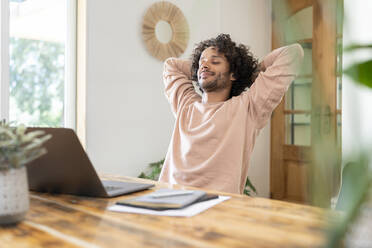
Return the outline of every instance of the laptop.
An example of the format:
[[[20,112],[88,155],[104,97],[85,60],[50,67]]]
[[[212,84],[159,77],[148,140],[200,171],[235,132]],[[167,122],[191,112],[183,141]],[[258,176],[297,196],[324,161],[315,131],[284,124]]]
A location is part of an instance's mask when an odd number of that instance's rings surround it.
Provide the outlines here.
[[[52,138],[45,142],[44,146],[47,150],[46,154],[33,161],[26,166],[28,174],[28,181],[30,190],[41,192],[68,194],[83,196],[98,197],[113,197],[131,193],[148,189],[154,186],[154,184],[100,180],[94,168],[75,133],[72,129],[64,128],[28,128],[27,132],[38,130],[42,130],[47,134],[51,134]]]

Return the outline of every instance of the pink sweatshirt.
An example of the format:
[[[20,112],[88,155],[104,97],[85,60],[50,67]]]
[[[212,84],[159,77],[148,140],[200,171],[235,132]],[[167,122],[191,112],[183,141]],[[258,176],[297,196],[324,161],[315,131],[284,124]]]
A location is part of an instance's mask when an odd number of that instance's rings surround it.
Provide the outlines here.
[[[243,193],[248,171],[249,162],[259,130],[264,127],[270,118],[272,112],[279,103],[296,75],[303,58],[303,50],[300,45],[296,44],[274,50],[262,60],[267,71],[260,73],[250,89],[224,102],[210,103],[202,103],[201,97],[195,92],[191,79],[191,61],[172,58],[166,59],[163,75],[166,95],[176,119],[172,136],[159,181],[170,183],[197,187],[233,193]]]

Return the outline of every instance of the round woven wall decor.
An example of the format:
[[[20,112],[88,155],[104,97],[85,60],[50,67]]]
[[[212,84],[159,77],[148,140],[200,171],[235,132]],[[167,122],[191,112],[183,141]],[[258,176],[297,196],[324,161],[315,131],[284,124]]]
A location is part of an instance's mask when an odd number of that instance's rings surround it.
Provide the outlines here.
[[[187,21],[181,10],[173,4],[165,1],[154,3],[154,4],[150,6],[145,15],[143,19],[142,30],[142,35],[147,49],[151,55],[158,59],[162,61],[170,57],[178,57],[186,50],[189,39],[189,29]],[[156,36],[155,29],[159,21],[163,21],[168,22],[172,30],[172,37],[168,43],[163,43],[158,40]]]

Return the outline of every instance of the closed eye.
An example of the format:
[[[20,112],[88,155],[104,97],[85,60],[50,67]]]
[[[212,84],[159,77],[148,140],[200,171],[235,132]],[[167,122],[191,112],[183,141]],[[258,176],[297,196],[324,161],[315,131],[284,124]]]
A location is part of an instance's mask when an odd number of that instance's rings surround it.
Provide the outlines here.
[[[217,65],[221,63],[218,61],[212,61],[212,64]],[[202,61],[199,61],[199,67],[202,63]]]

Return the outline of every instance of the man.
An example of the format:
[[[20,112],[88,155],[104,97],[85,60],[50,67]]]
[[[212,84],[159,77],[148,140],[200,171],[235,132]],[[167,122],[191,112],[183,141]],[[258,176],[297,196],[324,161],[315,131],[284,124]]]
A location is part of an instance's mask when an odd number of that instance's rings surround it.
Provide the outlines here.
[[[165,182],[198,187],[234,193],[243,193],[248,171],[249,161],[259,130],[263,128],[270,118],[272,112],[279,103],[296,75],[303,58],[303,49],[297,44],[277,49],[268,54],[259,65],[256,60],[244,45],[237,45],[231,40],[229,35],[222,34],[214,39],[207,40],[198,44],[192,55],[192,61],[171,58],[166,60],[163,75],[165,87],[165,93],[171,105],[176,121],[168,151],[159,180]],[[196,81],[202,93],[201,96],[195,92],[191,79]]]

